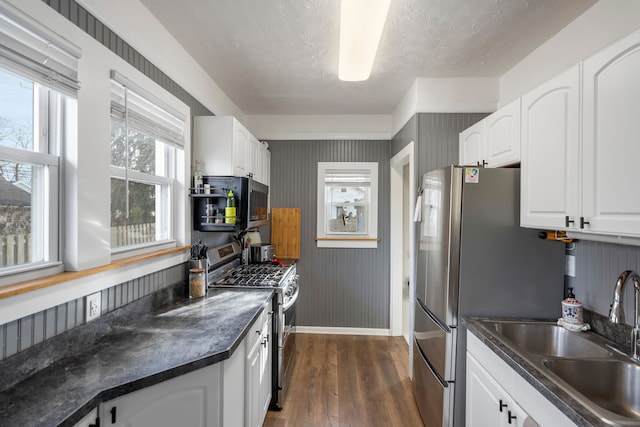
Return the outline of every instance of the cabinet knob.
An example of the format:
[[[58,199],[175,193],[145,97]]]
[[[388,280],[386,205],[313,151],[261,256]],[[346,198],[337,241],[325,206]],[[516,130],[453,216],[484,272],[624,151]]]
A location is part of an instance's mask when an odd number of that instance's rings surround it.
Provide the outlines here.
[[[499,411],[502,412],[504,411],[502,410],[508,406],[508,405],[504,403],[503,402],[501,398],[499,401]]]
[[[588,221],[586,221],[584,217],[581,217],[580,220],[580,228],[583,230],[585,225],[589,225],[591,223]]]
[[[565,227],[569,227],[571,225],[569,224],[574,224],[575,222],[574,220],[570,220],[568,215],[566,216],[565,217]]]
[[[508,414],[508,423],[511,424],[512,424],[512,421],[517,419],[518,418],[514,415],[512,415],[512,413],[509,409]]]

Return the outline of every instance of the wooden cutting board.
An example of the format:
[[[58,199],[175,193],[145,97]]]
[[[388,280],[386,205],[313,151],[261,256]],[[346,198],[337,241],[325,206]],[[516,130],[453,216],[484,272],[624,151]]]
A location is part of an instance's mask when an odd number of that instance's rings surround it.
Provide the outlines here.
[[[271,213],[272,224],[271,237],[271,243],[275,245],[275,253],[277,258],[284,259],[300,259],[300,252],[301,208],[272,208]]]

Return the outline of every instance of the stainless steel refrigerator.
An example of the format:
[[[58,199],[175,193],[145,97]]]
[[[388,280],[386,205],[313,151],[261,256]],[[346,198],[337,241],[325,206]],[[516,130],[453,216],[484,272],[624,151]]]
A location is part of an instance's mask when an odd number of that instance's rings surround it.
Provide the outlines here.
[[[422,181],[422,207],[416,264],[416,291],[413,350],[413,392],[425,426],[463,426],[465,422],[465,388],[466,332],[462,324],[462,317],[469,316],[551,319],[559,317],[564,284],[564,243],[538,239],[538,231],[519,227],[520,184],[520,169],[492,169],[451,166],[424,174]]]

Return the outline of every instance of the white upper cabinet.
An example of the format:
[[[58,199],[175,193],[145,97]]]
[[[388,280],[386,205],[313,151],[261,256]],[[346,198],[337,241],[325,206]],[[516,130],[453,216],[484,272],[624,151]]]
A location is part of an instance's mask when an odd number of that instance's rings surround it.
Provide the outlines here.
[[[640,32],[636,32],[603,50],[585,61],[583,67],[583,149],[582,190],[583,206],[582,219],[584,231],[640,236],[640,198],[638,194],[639,176],[637,171],[640,158]]]
[[[233,117],[233,133],[232,146],[233,153],[226,167],[231,169],[231,173],[226,173],[223,175],[247,176],[249,171],[250,157],[248,154],[250,151],[250,133]],[[220,135],[217,139],[217,145],[221,145],[226,142],[228,144],[229,140],[225,141],[224,135]],[[221,164],[220,166],[224,168]]]
[[[520,126],[521,116],[520,99],[517,99],[484,119],[485,149],[485,153],[487,161],[489,167],[499,167],[514,164],[520,162]]]
[[[260,149],[261,144],[259,140],[252,135],[250,135],[249,140],[249,165],[248,169],[249,175],[253,178],[258,181],[263,182],[262,177],[262,163],[259,158],[261,154]]]
[[[640,154],[640,85],[640,32],[637,32],[608,47],[522,97],[522,137],[521,226],[580,232],[580,238],[599,240],[613,236],[630,237],[629,243],[638,244],[634,239],[640,238],[640,200],[637,196],[638,176],[635,170]]]
[[[485,158],[483,136],[484,122],[481,121],[461,132],[459,136],[459,163],[462,165],[481,165]]]
[[[576,66],[530,92],[522,97],[522,109],[521,194],[521,226],[563,229],[571,224],[566,224],[567,218],[574,218],[578,215],[579,189],[579,97],[580,67]]]
[[[194,149],[193,158],[201,161],[204,175],[252,177],[257,181],[268,184],[268,176],[263,172],[268,169],[265,158],[271,159],[264,153],[268,151],[265,145],[252,135],[238,120],[231,116],[196,116],[194,120]]]
[[[478,165],[492,167],[497,167],[515,164],[520,161],[520,99],[517,99],[459,134],[459,164],[464,165]]]

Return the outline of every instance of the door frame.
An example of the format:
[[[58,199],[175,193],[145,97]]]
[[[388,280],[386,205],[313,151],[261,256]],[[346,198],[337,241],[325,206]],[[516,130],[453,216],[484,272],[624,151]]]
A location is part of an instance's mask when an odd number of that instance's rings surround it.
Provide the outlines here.
[[[413,224],[413,213],[415,209],[416,190],[414,142],[410,141],[401,151],[391,158],[390,165],[390,220],[390,336],[402,336],[402,319],[403,315],[402,304],[402,292],[404,284],[403,271],[403,243],[409,245],[409,255],[410,259],[409,266],[409,299],[410,321],[409,330],[411,341],[413,328],[413,301],[415,297],[415,264],[414,258],[415,227],[409,226],[409,242],[403,242],[402,221],[394,221],[393,218],[401,218],[404,213],[406,220]],[[409,212],[403,212],[403,167],[409,164]],[[410,353],[413,346],[409,345]]]

